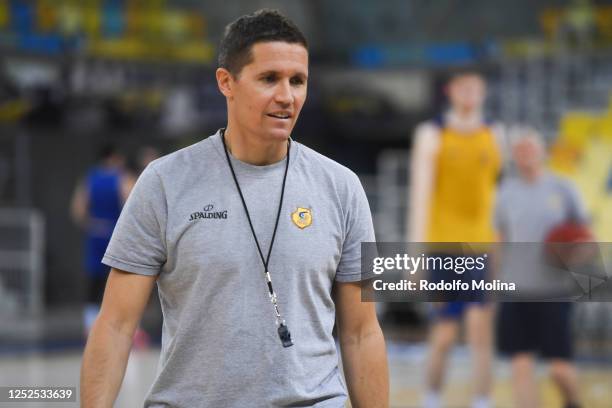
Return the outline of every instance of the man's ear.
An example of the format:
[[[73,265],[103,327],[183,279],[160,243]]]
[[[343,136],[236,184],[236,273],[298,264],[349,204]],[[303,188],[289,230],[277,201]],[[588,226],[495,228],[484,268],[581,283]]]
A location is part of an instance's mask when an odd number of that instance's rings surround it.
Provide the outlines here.
[[[216,71],[216,78],[219,90],[225,97],[229,98],[233,98],[233,84],[234,80],[231,73],[227,69],[223,68],[218,68]]]

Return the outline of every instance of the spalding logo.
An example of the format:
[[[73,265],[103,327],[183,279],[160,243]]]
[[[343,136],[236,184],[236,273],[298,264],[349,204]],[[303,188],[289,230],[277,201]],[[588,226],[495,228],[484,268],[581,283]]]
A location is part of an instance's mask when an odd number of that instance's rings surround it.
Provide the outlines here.
[[[310,209],[306,208],[298,207],[296,211],[294,211],[291,215],[292,220],[295,225],[301,229],[304,229],[312,224],[312,213]]]

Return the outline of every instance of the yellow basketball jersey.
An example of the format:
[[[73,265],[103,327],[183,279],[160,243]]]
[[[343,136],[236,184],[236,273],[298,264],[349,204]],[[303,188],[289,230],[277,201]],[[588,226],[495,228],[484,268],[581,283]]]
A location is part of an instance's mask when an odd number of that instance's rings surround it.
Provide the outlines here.
[[[440,128],[440,143],[435,166],[434,182],[427,235],[428,242],[493,242],[495,238],[493,223],[493,209],[495,197],[496,182],[501,166],[501,156],[495,136],[490,127],[484,126],[469,133],[460,133],[448,127]]]

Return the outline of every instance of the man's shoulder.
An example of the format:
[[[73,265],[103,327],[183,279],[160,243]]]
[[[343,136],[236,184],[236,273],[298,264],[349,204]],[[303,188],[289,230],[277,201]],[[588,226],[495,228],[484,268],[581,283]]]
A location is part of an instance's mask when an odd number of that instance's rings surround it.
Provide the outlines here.
[[[547,177],[550,182],[555,183],[561,185],[568,186],[572,185],[572,181],[567,177],[553,172],[548,170],[544,172],[546,177]]]
[[[509,195],[516,194],[519,189],[521,188],[522,184],[520,177],[516,175],[512,175],[503,178],[499,184],[498,195],[500,199],[507,199]]]
[[[566,177],[547,171],[545,174],[546,182],[551,188],[563,191],[565,193],[573,193],[576,188],[574,182],[570,179]]]
[[[423,134],[423,133],[435,136],[439,135],[440,131],[444,128],[444,123],[438,118],[432,118],[418,123],[415,129],[415,135]]]

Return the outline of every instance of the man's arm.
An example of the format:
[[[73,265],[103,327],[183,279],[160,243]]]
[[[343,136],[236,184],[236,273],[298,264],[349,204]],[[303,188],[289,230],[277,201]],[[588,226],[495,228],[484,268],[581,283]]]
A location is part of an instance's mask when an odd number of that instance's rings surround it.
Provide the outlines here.
[[[378,407],[385,408],[389,406],[389,389],[388,366],[384,337],[375,313],[375,302],[361,302],[361,289],[360,282],[350,283],[335,282],[333,295],[336,306],[337,327],[345,376],[351,401],[353,408],[374,408]]]
[[[73,221],[81,227],[85,227],[87,225],[88,217],[87,212],[89,204],[89,195],[84,181],[80,181],[77,185],[74,192],[71,200],[70,211]]]
[[[81,408],[103,408],[112,407],[117,396],[123,379],[132,343],[132,337],[148,301],[152,289],[157,277],[141,275],[112,269],[106,285],[101,311],[90,333],[84,353],[81,370],[80,387]]]
[[[426,238],[426,233],[435,175],[435,162],[439,147],[440,142],[439,137],[439,131],[437,127],[430,123],[425,123],[420,125],[415,132],[414,143],[411,158],[409,180],[410,180],[408,214],[406,218],[408,224],[406,229],[407,233],[407,241],[412,242],[424,242]]]

